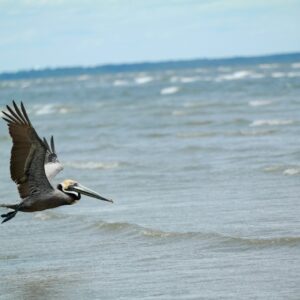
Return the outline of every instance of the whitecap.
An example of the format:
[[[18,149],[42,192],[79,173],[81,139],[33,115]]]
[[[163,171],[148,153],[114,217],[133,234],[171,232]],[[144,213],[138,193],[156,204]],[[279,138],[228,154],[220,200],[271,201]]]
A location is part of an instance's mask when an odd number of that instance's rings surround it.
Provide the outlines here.
[[[145,84],[149,82],[153,81],[153,77],[147,76],[143,77],[139,77],[135,78],[135,82],[138,84]]]
[[[81,75],[76,78],[78,81],[85,81],[89,79],[91,77],[88,75]]]
[[[269,100],[252,100],[254,101],[250,101],[248,102],[249,106],[254,106],[252,107],[260,106],[264,106],[269,105],[273,102]]]
[[[62,114],[66,114],[72,111],[73,110],[71,107],[59,105],[51,104],[46,104],[44,105],[34,105],[35,114],[38,115],[44,115],[56,113]]]
[[[48,211],[46,212],[39,212],[35,213],[34,218],[36,219],[40,219],[38,220],[44,221],[52,219],[66,218],[64,217],[66,216],[60,215],[52,211]]]
[[[264,76],[264,75],[259,73],[255,73],[251,71],[243,70],[239,71],[237,71],[233,73],[228,74],[220,76],[216,78],[216,82],[217,81],[229,80],[227,81],[235,80],[239,80],[247,78],[263,78]]]
[[[266,166],[263,170],[266,172],[275,173],[281,171],[282,171],[283,167],[282,165],[269,165],[271,166]]]
[[[79,161],[75,162],[69,162],[65,163],[65,165],[75,169],[111,169],[118,168],[120,164],[118,163],[120,162],[102,162],[84,161]]]
[[[160,94],[162,95],[173,94],[178,92],[179,91],[179,87],[175,86],[170,86],[172,87],[168,87],[161,89]]]
[[[36,114],[38,115],[42,115],[55,113],[55,110],[54,105],[50,104],[45,104],[47,105],[39,106],[34,106],[35,109],[36,107]]]
[[[113,83],[114,86],[125,86],[129,84],[128,81],[124,80],[115,80]]]
[[[278,67],[278,64],[261,64],[260,63],[259,68],[264,69],[273,69]]]
[[[198,80],[198,77],[181,77],[180,80],[180,82],[185,83],[189,83],[194,82]]]
[[[286,74],[282,72],[273,72],[272,74],[271,72],[271,77],[276,78],[281,78],[286,76]]]
[[[289,175],[291,176],[296,175],[300,173],[300,168],[289,168],[283,171],[284,176],[285,175]]]
[[[293,68],[300,68],[300,62],[295,62],[297,63],[294,63],[290,66]]]
[[[293,78],[294,77],[300,77],[300,72],[288,72],[287,75],[287,77]]]
[[[251,127],[258,126],[274,126],[285,125],[289,125],[293,123],[293,120],[284,120],[276,119],[272,119],[270,120],[257,120],[253,121],[250,125]]]
[[[21,88],[24,89],[25,89],[31,86],[31,83],[28,81],[23,82],[21,84]]]

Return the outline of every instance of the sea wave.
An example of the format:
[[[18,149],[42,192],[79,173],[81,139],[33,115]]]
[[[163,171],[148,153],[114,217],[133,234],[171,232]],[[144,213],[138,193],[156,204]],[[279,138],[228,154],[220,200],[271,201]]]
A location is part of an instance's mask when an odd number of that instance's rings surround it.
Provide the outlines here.
[[[217,77],[216,80],[217,81],[225,81],[238,80],[247,79],[245,78],[255,79],[264,78],[265,76],[264,74],[258,73],[251,71],[245,70],[241,70],[229,74],[225,74]]]
[[[54,220],[61,222],[67,218],[69,223],[73,221],[77,224],[81,223],[81,230],[88,231],[101,232],[101,234],[107,234],[111,236],[122,236],[137,239],[150,239],[154,241],[165,242],[172,242],[176,241],[180,242],[185,241],[199,241],[208,242],[231,247],[232,246],[245,246],[249,248],[256,247],[292,246],[300,246],[300,236],[277,236],[268,238],[252,237],[246,237],[227,234],[216,232],[193,231],[189,232],[166,231],[142,226],[137,224],[126,222],[109,222],[92,218],[90,214],[88,215],[66,214],[56,211],[37,212],[34,218],[38,221],[45,221]]]
[[[300,68],[300,62],[295,63],[291,64],[291,67],[294,68]]]
[[[168,87],[161,89],[160,94],[163,95],[174,94],[178,92],[179,91],[179,87],[175,86],[172,86]]]
[[[273,102],[269,100],[252,100],[254,101],[250,101],[248,102],[249,106],[255,107],[260,106],[264,106],[269,105]]]
[[[199,77],[180,77],[179,79],[181,83],[191,83],[199,80]]]
[[[208,132],[181,132],[176,134],[177,137],[180,138],[194,138],[209,137],[216,136],[217,134],[217,132],[214,132],[210,131],[212,132],[206,131]]]
[[[271,129],[273,130],[241,130],[228,133],[227,135],[232,136],[243,136],[247,137],[256,136],[262,136],[271,135],[277,132],[278,131]]]
[[[77,169],[114,169],[119,167],[121,163],[117,162],[104,162],[86,161],[76,161],[74,162],[66,162],[65,165],[72,168]]]
[[[37,115],[41,115],[54,114],[58,113],[61,114],[65,114],[69,113],[73,111],[73,108],[69,106],[57,104],[45,104],[43,105],[34,105],[33,108],[33,112]]]
[[[153,229],[130,223],[124,222],[108,222],[98,221],[88,226],[89,229],[97,229],[112,234],[112,233],[128,235],[133,237],[167,241],[174,240],[182,241],[183,240],[198,240],[214,242],[218,244],[224,244],[230,246],[238,245],[243,246],[265,247],[280,246],[289,246],[300,245],[300,237],[296,236],[288,236],[264,238],[251,238],[224,234],[216,232],[178,232],[164,231],[157,229]]]
[[[251,127],[260,126],[272,126],[289,125],[294,123],[294,121],[293,120],[289,120],[272,119],[268,120],[257,120],[253,121],[250,125]]]
[[[114,86],[125,86],[129,85],[129,82],[125,80],[115,80],[113,83]]]
[[[90,79],[91,77],[91,76],[84,74],[85,75],[81,75],[77,77],[76,78],[77,81],[85,81]]]
[[[141,77],[137,77],[135,78],[135,82],[138,84],[145,84],[150,82],[154,80],[154,78],[150,76],[145,76]]]
[[[300,72],[288,72],[287,75],[287,77],[292,78],[296,77],[300,77]]]
[[[34,218],[35,219],[42,221],[53,220],[63,219],[67,218],[67,215],[60,214],[53,211],[47,210],[49,211],[44,211],[35,213]]]
[[[264,167],[263,171],[269,173],[279,173],[288,176],[298,176],[300,173],[300,166],[290,165],[272,165]]]
[[[272,74],[271,72],[271,77],[275,78],[279,78],[286,77],[286,74],[282,72],[273,72]]]
[[[283,171],[283,174],[286,175],[292,176],[295,175],[299,175],[300,173],[300,169],[299,167],[297,168],[288,168]]]
[[[273,69],[278,67],[280,65],[276,64],[261,64],[260,63],[259,68],[264,69]]]

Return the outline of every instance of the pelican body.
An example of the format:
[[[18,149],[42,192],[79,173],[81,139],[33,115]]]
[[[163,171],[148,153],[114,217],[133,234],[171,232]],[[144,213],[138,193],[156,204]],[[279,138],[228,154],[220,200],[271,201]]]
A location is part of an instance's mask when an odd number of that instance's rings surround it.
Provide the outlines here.
[[[73,180],[68,179],[54,187],[50,182],[63,168],[57,158],[53,136],[51,136],[50,146],[45,138],[43,140],[39,137],[31,123],[22,101],[20,107],[13,101],[13,108],[7,105],[7,112],[3,111],[3,118],[7,123],[10,135],[12,137],[13,145],[11,152],[10,170],[12,180],[16,183],[22,201],[17,204],[2,204],[0,206],[14,210],[0,216],[3,218],[2,223],[6,222],[14,217],[19,211],[24,212],[32,212],[55,208],[64,205],[70,205],[81,199],[81,194],[85,195],[109,202],[114,202],[104,197]]]

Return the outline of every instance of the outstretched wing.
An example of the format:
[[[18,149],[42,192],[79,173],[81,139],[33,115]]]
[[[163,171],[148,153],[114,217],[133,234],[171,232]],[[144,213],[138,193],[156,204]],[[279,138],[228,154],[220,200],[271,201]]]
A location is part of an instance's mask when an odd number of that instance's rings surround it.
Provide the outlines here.
[[[8,123],[9,131],[13,141],[13,146],[11,152],[10,171],[12,180],[16,182],[20,196],[23,199],[29,196],[29,195],[53,191],[53,188],[50,184],[46,176],[44,166],[47,147],[39,137],[32,126],[22,102],[21,103],[21,110],[17,105],[13,100],[13,105],[14,109],[8,106],[7,107],[8,112],[2,112],[6,116],[2,118]]]
[[[49,144],[45,138],[43,139],[44,143],[47,148],[47,150],[45,160],[45,169],[46,175],[49,181],[51,181],[59,172],[63,170],[63,166],[62,165],[59,161],[56,154],[54,140],[53,136],[51,136],[50,145]]]

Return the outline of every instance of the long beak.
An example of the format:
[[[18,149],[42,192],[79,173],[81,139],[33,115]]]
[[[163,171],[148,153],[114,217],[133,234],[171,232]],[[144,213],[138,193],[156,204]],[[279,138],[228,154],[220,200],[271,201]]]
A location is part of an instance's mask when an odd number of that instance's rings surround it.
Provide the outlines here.
[[[92,190],[80,184],[78,184],[78,185],[70,187],[69,189],[73,190],[81,194],[87,195],[87,196],[91,197],[105,201],[113,203],[113,200],[105,198],[99,195],[99,194]]]

